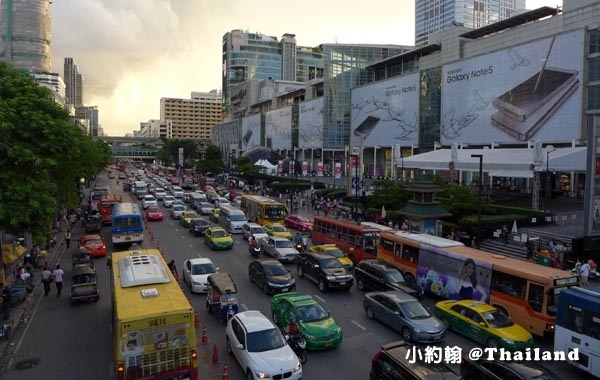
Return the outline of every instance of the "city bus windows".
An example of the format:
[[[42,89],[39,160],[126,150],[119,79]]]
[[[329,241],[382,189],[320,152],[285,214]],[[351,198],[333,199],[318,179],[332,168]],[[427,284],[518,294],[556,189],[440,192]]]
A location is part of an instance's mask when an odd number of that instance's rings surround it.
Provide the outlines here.
[[[418,258],[418,248],[417,248],[404,244],[403,246],[402,255],[402,259],[409,262],[413,263],[417,262]]]
[[[401,244],[396,244],[394,252],[394,256],[397,258],[400,258],[401,256],[401,248],[402,248]]]
[[[356,235],[357,237],[356,231],[350,230],[346,230],[347,235],[345,239],[346,241],[353,242],[356,240]]]
[[[528,298],[528,302],[535,312],[541,313],[543,309],[544,287],[538,284],[530,283],[529,285]]]
[[[394,244],[394,242],[390,240],[386,239],[381,239],[381,243],[380,247],[384,250],[389,252],[393,252]],[[395,255],[398,256],[398,254]],[[397,247],[399,246],[398,244]]]
[[[492,275],[492,289],[514,297],[524,299],[524,290],[526,285],[526,281],[524,279],[505,273],[494,271]]]

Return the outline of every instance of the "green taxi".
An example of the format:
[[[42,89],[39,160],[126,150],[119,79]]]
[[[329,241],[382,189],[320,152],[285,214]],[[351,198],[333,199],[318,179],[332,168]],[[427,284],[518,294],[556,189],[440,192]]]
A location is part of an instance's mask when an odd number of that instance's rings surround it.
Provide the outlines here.
[[[219,208],[213,208],[210,212],[209,214],[209,218],[212,222],[217,223],[219,222],[219,218],[220,210]]]
[[[218,227],[212,227],[205,230],[204,234],[205,242],[211,249],[216,250],[232,249],[234,243],[232,238],[230,234],[226,232],[224,228]]]
[[[189,228],[191,220],[195,218],[199,218],[200,216],[194,211],[184,211],[180,216],[180,223],[183,227],[188,228]]]
[[[318,253],[325,254],[336,257],[344,267],[350,271],[352,271],[353,267],[353,263],[351,259],[339,248],[334,244],[323,244],[321,245],[315,245],[310,247],[309,251]]]
[[[494,348],[502,348],[512,351],[523,351],[527,348],[532,348],[534,343],[533,338],[529,331],[514,322],[506,315],[494,307],[484,302],[471,300],[447,300],[438,302],[435,306],[433,313],[437,317],[445,324],[447,328],[465,336],[487,347]]]
[[[273,223],[271,224],[267,224],[263,225],[263,228],[268,235],[270,236],[274,236],[286,238],[290,240],[292,240],[292,233],[283,225],[279,223]]]
[[[310,295],[294,292],[275,295],[272,297],[271,304],[272,320],[284,330],[289,326],[291,317],[295,318],[299,330],[304,334],[308,350],[319,350],[332,348],[341,344],[342,340],[342,332],[341,328],[331,316],[330,312],[326,310]]]

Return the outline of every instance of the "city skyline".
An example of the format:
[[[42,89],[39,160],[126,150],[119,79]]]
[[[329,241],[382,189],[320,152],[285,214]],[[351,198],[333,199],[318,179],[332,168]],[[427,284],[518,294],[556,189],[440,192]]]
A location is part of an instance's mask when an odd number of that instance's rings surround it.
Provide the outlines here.
[[[323,43],[414,45],[414,0],[391,1],[377,17],[364,18],[364,9],[348,7],[348,3],[337,0],[323,3],[310,0],[302,3],[307,15],[291,23],[287,14],[276,14],[272,10],[280,9],[280,3],[270,0],[263,0],[260,5],[248,10],[235,0],[215,1],[180,0],[174,3],[164,0],[140,0],[124,3],[118,0],[65,0],[51,4],[52,24],[52,71],[62,73],[64,57],[73,57],[77,62],[81,73],[85,78],[86,105],[98,107],[100,125],[106,135],[121,136],[139,129],[139,123],[160,118],[160,97],[187,98],[195,91],[221,90],[221,41],[224,34],[237,28],[280,38],[286,33],[295,34],[298,46],[317,46]],[[562,0],[527,0],[527,8],[562,5]],[[327,25],[317,29],[313,25]]]

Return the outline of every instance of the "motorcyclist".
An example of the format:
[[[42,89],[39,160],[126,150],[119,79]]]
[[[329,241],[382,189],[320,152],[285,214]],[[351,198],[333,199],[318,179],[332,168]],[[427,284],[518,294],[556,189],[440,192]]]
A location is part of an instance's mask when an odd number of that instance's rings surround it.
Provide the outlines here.
[[[249,244],[248,249],[251,255],[254,255],[253,249],[254,251],[258,246],[258,242],[253,233],[248,240]]]
[[[303,243],[303,241],[301,233],[298,231],[297,231],[294,237],[294,243],[302,245]]]
[[[292,317],[287,328],[287,333],[289,336],[293,336],[299,332],[295,317]]]

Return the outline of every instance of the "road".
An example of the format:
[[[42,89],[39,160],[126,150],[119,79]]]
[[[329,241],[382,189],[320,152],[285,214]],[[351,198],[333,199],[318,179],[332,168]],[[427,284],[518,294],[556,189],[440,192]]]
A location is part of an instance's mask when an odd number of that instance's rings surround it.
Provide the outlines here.
[[[58,299],[55,288],[47,298],[41,295],[34,301],[30,322],[15,340],[14,352],[9,359],[11,366],[3,378],[9,380],[35,379],[88,380],[103,380],[113,378],[112,338],[109,276],[104,259],[96,259],[101,298],[98,303],[70,306],[68,300],[71,265],[70,254],[76,252],[73,243],[70,250],[59,261],[66,271],[64,295]],[[368,319],[362,307],[362,293],[355,287],[349,292],[319,293],[317,285],[306,279],[299,279],[294,264],[285,264],[297,280],[297,292],[309,293],[318,299],[342,327],[344,338],[340,347],[328,351],[310,352],[303,370],[305,379],[368,379],[371,359],[382,345],[400,339],[400,335],[379,323]],[[149,222],[144,248],[159,247],[167,260],[175,259],[180,271],[185,259],[200,256],[212,258],[222,272],[229,272],[237,283],[241,310],[257,309],[270,317],[270,298],[248,279],[247,266],[251,260],[247,250],[247,244],[240,234],[234,237],[234,250],[214,252],[206,246],[202,237],[194,237],[176,221],[169,219],[167,211],[163,222]],[[223,366],[227,365],[230,379],[244,379],[245,375],[233,357],[228,356],[225,350],[224,326],[213,315],[206,312],[204,295],[191,294],[186,286],[182,286],[200,317],[201,328],[197,331],[199,352],[201,357],[200,379],[221,379]],[[562,378],[592,379],[593,377],[564,363],[548,363],[549,367]],[[463,351],[478,346],[466,338],[450,332],[443,346],[459,346]],[[536,341],[538,347],[547,350],[553,349],[550,342]],[[110,242],[110,229],[105,226],[101,233],[105,241]],[[110,183],[112,188],[116,188],[115,180],[109,180],[102,174],[99,183]],[[206,327],[209,343],[202,344],[202,331]],[[436,300],[426,299],[423,303],[431,308]],[[73,238],[73,242],[84,234],[79,229]],[[130,199],[128,193],[124,193],[124,199]],[[213,359],[218,359],[218,363],[212,364]]]

